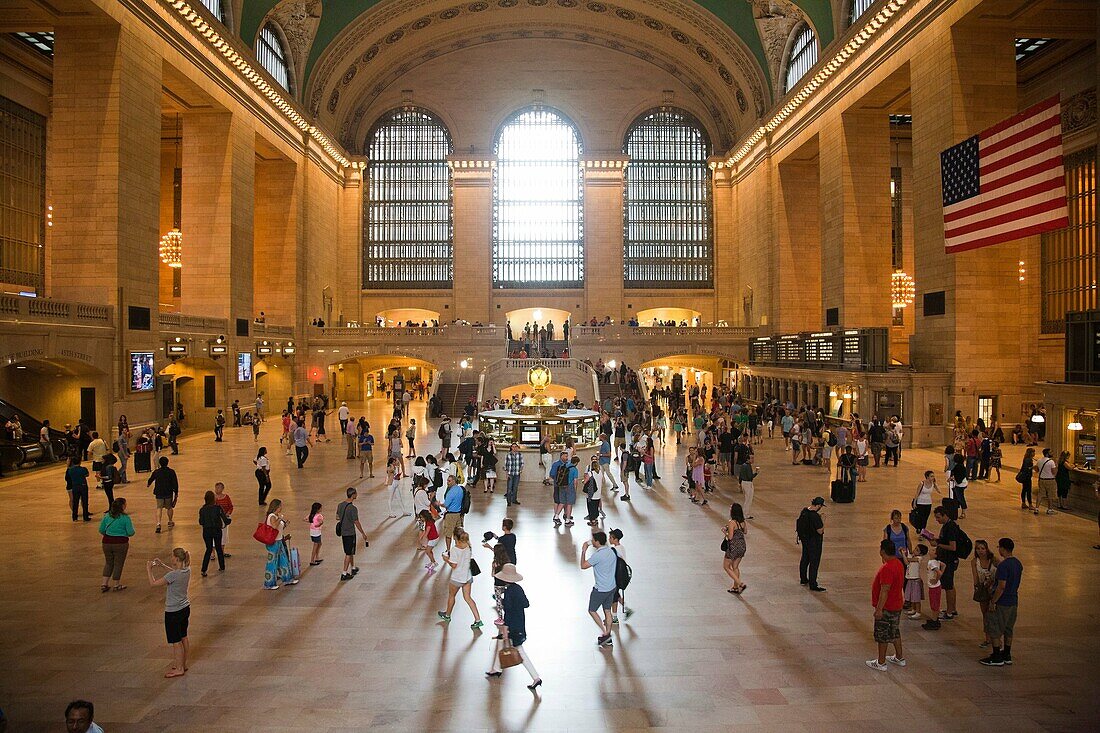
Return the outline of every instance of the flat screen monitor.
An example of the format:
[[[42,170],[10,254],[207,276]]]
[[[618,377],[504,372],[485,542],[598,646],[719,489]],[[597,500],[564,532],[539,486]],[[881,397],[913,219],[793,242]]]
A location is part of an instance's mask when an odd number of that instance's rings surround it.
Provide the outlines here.
[[[521,431],[520,440],[521,444],[528,445],[538,445],[541,441],[541,434],[539,428],[536,426],[522,426]]]
[[[252,352],[239,352],[237,363],[237,382],[248,382],[252,381]]]
[[[131,392],[144,392],[153,391],[155,387],[154,352],[130,352]]]

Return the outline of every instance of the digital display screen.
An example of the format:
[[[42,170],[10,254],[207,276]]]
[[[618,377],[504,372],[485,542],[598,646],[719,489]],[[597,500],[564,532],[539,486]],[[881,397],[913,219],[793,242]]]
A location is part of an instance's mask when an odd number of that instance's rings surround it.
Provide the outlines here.
[[[242,382],[248,382],[252,381],[252,356],[251,352],[239,352],[237,366],[237,381]]]
[[[529,445],[538,445],[541,441],[540,430],[536,427],[527,427],[525,426],[521,428],[521,443]]]
[[[155,387],[154,362],[154,352],[130,352],[131,387],[131,392],[144,392],[153,391]]]

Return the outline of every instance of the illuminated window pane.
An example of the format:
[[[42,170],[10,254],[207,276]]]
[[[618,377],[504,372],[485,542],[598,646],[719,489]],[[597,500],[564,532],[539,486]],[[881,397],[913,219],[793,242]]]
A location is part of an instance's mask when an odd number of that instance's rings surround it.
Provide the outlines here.
[[[584,276],[581,144],[575,127],[556,111],[544,108],[533,108],[516,113],[501,130],[496,142],[497,165],[494,174],[494,227],[493,282],[496,288],[583,288]]]
[[[1096,214],[1097,191],[1096,178],[1096,147],[1089,148],[1064,156],[1064,163],[1069,221],[1069,227],[1041,234],[1042,333],[1064,333],[1066,312],[1100,308],[1097,292],[1098,269],[1100,265],[1100,251],[1098,247],[1098,222]]]
[[[45,195],[45,160],[46,120],[41,116],[5,98],[0,97],[0,188],[0,199],[0,283],[15,285],[41,293],[44,275]]]
[[[257,59],[263,68],[286,90],[290,91],[289,78],[289,70],[286,53],[278,33],[271,23],[266,23],[261,30],[256,45]]]
[[[631,288],[713,287],[713,244],[711,224],[710,172],[707,166],[708,142],[701,125],[687,113],[677,109],[661,109],[645,113],[630,127],[623,150],[630,158],[626,171],[624,202],[624,287]]]
[[[814,65],[817,61],[818,55],[818,47],[817,40],[811,28],[804,24],[796,36],[792,46],[787,66],[784,88],[784,92],[790,91],[794,86]]]
[[[368,138],[367,201],[364,210],[363,264],[363,289],[418,288],[451,288],[453,279],[453,241],[451,172],[446,160],[453,147],[448,131],[436,117],[420,109],[406,108],[386,114],[377,124]]]

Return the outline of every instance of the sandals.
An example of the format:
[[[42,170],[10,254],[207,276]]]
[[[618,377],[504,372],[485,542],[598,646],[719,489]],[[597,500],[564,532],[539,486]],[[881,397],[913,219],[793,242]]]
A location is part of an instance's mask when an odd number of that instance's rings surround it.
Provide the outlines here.
[[[121,584],[113,587],[114,592],[115,591],[121,591],[126,589],[128,587],[125,585],[121,585]]]
[[[101,592],[105,593],[109,591],[110,589],[108,585],[102,585],[101,588]]]

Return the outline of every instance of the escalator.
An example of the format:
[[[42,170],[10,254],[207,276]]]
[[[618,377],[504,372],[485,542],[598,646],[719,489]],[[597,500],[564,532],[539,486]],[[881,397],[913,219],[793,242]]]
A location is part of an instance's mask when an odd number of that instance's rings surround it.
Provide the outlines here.
[[[0,399],[0,467],[5,473],[19,467],[49,464],[49,460],[38,439],[42,425],[40,421],[6,400]],[[67,458],[68,444],[65,433],[50,427],[49,434],[55,457],[59,460]],[[22,438],[17,441],[12,439],[4,426],[17,414],[22,427]]]

